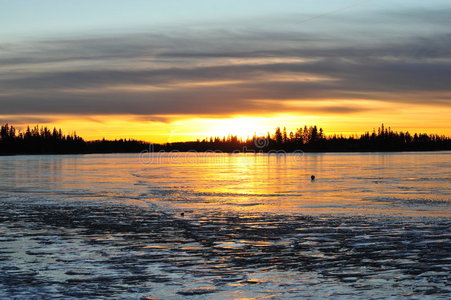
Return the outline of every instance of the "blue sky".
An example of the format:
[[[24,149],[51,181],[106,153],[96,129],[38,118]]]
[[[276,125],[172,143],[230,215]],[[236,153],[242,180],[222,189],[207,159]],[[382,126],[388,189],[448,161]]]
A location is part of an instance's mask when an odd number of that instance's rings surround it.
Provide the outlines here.
[[[3,41],[12,40],[35,39],[41,37],[100,33],[113,29],[123,32],[144,31],[158,30],[158,27],[163,27],[181,25],[198,25],[204,23],[224,28],[237,26],[276,27],[287,24],[267,24],[264,19],[276,16],[298,16],[300,20],[316,15],[355,4],[357,6],[335,13],[339,16],[352,16],[377,11],[398,11],[414,9],[437,9],[445,7],[451,7],[450,1],[440,0],[430,1],[406,0],[381,0],[367,1],[345,0],[287,0],[283,1],[265,0],[225,1],[182,1],[168,0],[164,1],[136,0],[121,1],[115,0],[79,0],[75,1],[63,0],[0,0],[0,23],[0,35]],[[322,23],[327,23],[328,16],[310,21],[308,27],[320,27]],[[376,21],[371,24],[376,27],[382,25]]]

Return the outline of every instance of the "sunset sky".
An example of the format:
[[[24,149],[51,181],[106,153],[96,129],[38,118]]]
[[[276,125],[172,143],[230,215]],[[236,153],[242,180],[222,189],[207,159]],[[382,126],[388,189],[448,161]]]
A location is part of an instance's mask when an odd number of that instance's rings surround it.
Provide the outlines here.
[[[88,0],[69,1],[57,0],[0,0],[0,122],[13,124],[19,127],[38,124],[58,127],[68,132],[74,130],[86,139],[111,138],[133,138],[156,142],[169,142],[232,134],[243,136],[262,134],[280,125],[292,130],[305,124],[322,126],[327,134],[338,133],[351,134],[371,130],[383,123],[395,129],[451,135],[451,0],[379,0],[367,1],[345,0],[286,0],[206,1]]]

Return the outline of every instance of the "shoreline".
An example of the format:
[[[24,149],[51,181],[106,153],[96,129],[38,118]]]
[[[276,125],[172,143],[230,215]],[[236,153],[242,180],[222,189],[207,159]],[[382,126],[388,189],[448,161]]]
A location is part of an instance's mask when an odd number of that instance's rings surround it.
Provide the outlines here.
[[[177,150],[149,152],[145,149],[139,152],[100,152],[78,153],[24,153],[6,154],[0,153],[0,157],[30,156],[51,156],[55,155],[59,156],[68,155],[82,155],[105,154],[152,154],[172,154],[176,153],[189,154],[267,154],[271,155],[284,154],[325,154],[332,153],[330,154],[345,153],[363,153],[368,154],[375,153],[373,154],[384,153],[412,153],[419,152],[417,153],[446,152],[451,152],[451,149],[447,149],[437,150],[433,149],[429,150],[420,150],[416,149],[410,150],[392,150],[382,151],[372,150],[364,151],[366,150],[348,151],[310,151],[308,152],[300,150],[302,152],[278,150],[268,151],[264,152],[259,150],[260,151],[227,151],[217,150],[195,151],[181,151]]]

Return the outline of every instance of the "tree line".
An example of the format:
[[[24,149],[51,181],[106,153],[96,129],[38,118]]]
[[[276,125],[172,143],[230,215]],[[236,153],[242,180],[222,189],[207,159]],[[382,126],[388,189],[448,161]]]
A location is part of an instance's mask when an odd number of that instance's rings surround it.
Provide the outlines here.
[[[284,128],[278,127],[273,134],[268,132],[264,137],[255,135],[251,138],[243,139],[233,135],[225,137],[212,137],[190,142],[183,142],[160,144],[152,144],[153,151],[189,151],[254,152],[287,151],[323,152],[392,151],[418,151],[451,150],[451,138],[434,134],[423,134],[393,131],[390,127],[386,127],[382,124],[378,129],[359,135],[345,136],[341,134],[325,135],[323,129],[316,126],[305,126],[289,132]],[[3,124],[0,129],[0,154],[71,154],[94,153],[134,153],[149,149],[150,143],[131,139],[125,139],[86,141],[75,133],[64,134],[60,129],[35,126],[31,128],[28,126],[25,131],[21,131],[8,124]]]
[[[200,151],[205,151],[219,149],[220,151],[231,152],[239,150],[243,150],[251,152],[266,152],[282,150],[288,152],[292,152],[301,150],[305,152],[356,152],[360,151],[364,152],[381,151],[418,151],[451,150],[451,138],[443,135],[416,133],[412,134],[407,131],[395,131],[383,124],[378,129],[359,135],[344,136],[343,134],[325,135],[323,129],[316,126],[307,126],[301,127],[294,131],[287,132],[286,128],[281,129],[279,126],[272,135],[268,132],[266,136],[254,136],[245,140],[233,135],[226,137],[212,137],[194,142],[185,142],[168,144],[167,146],[172,150],[189,151],[189,149]]]
[[[72,154],[95,153],[110,153],[133,152],[139,152],[148,147],[148,143],[129,139],[106,140],[86,141],[75,133],[64,134],[61,129],[35,126],[31,128],[28,125],[25,131],[19,131],[13,126],[6,124],[1,126],[0,131],[0,154]]]

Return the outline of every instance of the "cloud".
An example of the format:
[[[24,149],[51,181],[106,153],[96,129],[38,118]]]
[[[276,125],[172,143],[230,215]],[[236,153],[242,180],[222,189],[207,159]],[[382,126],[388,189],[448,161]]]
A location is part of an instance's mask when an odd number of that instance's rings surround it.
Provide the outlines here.
[[[417,35],[413,27],[410,32],[401,38],[393,38],[383,34],[369,38],[361,38],[362,34],[352,35],[331,31],[330,35],[316,36],[311,32],[291,30],[212,30],[177,32],[163,32],[156,34],[136,34],[114,37],[50,40],[3,46],[4,51],[0,56],[0,107],[3,115],[61,114],[86,115],[119,114],[134,115],[145,120],[168,122],[173,115],[212,115],[253,114],[291,111],[293,102],[303,103],[317,102],[316,106],[305,106],[303,112],[316,113],[358,113],[372,108],[357,105],[361,99],[397,103],[451,106],[451,56],[451,32],[444,30],[433,34]],[[406,14],[391,12],[386,20],[406,20]],[[430,21],[434,14],[443,16],[442,11],[427,11],[425,18]],[[421,19],[421,12],[417,11],[407,17],[409,21]],[[344,104],[342,100],[354,101],[355,105]]]
[[[59,119],[60,118],[48,116],[18,116],[2,115],[4,116],[0,116],[0,124],[3,124],[2,125],[7,123],[16,125],[20,125],[27,124],[25,125],[36,124],[41,124],[50,123],[55,121]]]

